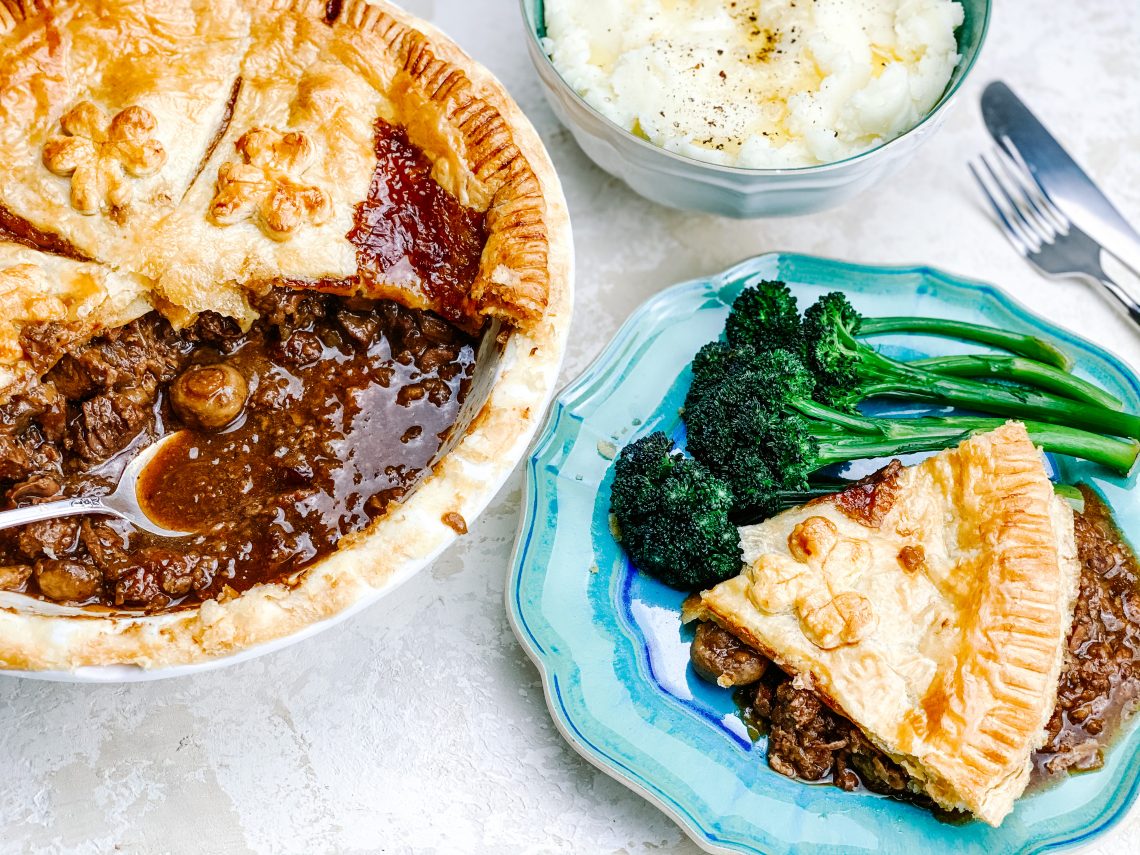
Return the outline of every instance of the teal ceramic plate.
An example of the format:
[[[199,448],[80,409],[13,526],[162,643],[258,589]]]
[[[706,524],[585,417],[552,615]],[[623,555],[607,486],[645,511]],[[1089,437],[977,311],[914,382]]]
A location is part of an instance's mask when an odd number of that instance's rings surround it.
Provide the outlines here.
[[[864,314],[944,316],[1030,332],[1051,339],[1077,358],[1077,372],[1120,397],[1131,411],[1140,411],[1140,383],[1116,357],[1028,312],[990,285],[964,280],[927,268],[873,268],[796,255],[773,254],[755,258],[716,277],[681,284],[652,298],[632,316],[598,360],[558,398],[528,465],[524,514],[507,592],[508,609],[517,636],[540,669],[553,719],[568,741],[589,760],[663,809],[702,847],[715,852],[942,853],[1009,855],[1058,849],[1100,835],[1125,813],[1140,785],[1140,728],[1132,727],[1116,741],[1102,770],[1073,778],[1056,787],[1024,796],[999,830],[977,822],[948,826],[919,808],[871,794],[849,794],[832,787],[794,782],[768,769],[763,741],[753,745],[737,717],[730,693],[698,679],[688,666],[688,633],[678,622],[682,595],[632,571],[608,529],[609,469],[614,448],[655,429],[683,438],[678,412],[689,380],[687,365],[700,346],[720,334],[729,305],[744,285],[761,279],[782,278],[806,306],[823,292],[841,288]],[[1109,500],[1125,533],[1140,534],[1140,510],[1129,479],[1115,478],[1096,466],[1058,458],[1050,462],[1060,479],[1089,482]],[[965,348],[934,338],[881,339],[886,351],[907,356],[946,354]]]

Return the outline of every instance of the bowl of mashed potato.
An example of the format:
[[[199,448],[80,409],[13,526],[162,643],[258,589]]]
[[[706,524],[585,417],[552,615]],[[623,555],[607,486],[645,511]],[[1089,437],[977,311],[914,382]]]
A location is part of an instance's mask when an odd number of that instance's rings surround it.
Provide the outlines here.
[[[532,56],[552,108],[590,158],[647,198],[674,207],[743,218],[804,214],[838,205],[897,170],[942,123],[949,105],[979,54],[990,16],[990,0],[523,0]]]

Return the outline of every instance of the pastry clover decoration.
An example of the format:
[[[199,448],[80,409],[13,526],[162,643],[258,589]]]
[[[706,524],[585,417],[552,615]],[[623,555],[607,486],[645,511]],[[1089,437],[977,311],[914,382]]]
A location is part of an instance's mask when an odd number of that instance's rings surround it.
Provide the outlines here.
[[[94,215],[105,207],[114,212],[124,208],[131,202],[132,190],[125,176],[140,178],[155,174],[166,162],[166,151],[154,135],[157,122],[152,113],[140,106],[130,106],[116,114],[108,121],[104,112],[90,101],[81,101],[60,117],[61,134],[51,136],[43,146],[42,160],[46,168],[56,175],[71,178],[71,205],[84,215]]]
[[[333,212],[330,196],[319,187],[302,183],[298,180],[315,158],[315,147],[308,135],[298,131],[283,132],[272,128],[255,127],[243,134],[234,145],[242,157],[241,162],[227,161],[219,167],[216,190],[209,212],[211,220],[218,225],[230,225],[256,215],[258,222],[268,236],[279,241],[287,240],[303,224],[319,225],[327,221]]]
[[[870,567],[872,559],[869,547],[864,543],[841,536],[833,523],[822,516],[812,516],[797,524],[787,540],[792,557],[777,553],[766,553],[760,556],[747,571],[750,581],[748,596],[756,607],[770,614],[793,612],[799,621],[803,635],[819,648],[826,650],[857,643],[868,636],[877,627],[877,618],[869,600],[851,589],[858,577]]]

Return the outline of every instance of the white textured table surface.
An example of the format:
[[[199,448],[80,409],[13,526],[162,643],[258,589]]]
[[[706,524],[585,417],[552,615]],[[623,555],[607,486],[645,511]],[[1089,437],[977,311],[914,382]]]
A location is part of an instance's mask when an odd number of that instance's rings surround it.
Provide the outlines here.
[[[315,639],[258,660],[192,678],[120,687],[48,684],[8,679],[0,684],[0,852],[338,853],[469,852],[697,852],[667,817],[578,758],[550,724],[537,675],[510,632],[502,604],[503,585],[520,505],[520,478],[516,475],[461,544],[381,604]],[[1049,283],[1033,276],[979,209],[963,164],[984,142],[975,100],[983,82],[1002,76],[1027,99],[1114,197],[1127,216],[1140,223],[1140,14],[1135,0],[1088,0],[1082,3],[1000,0],[986,51],[946,127],[893,182],[834,213],[776,222],[738,223],[669,211],[644,202],[588,163],[546,108],[526,55],[516,0],[409,0],[409,9],[435,22],[501,77],[545,137],[564,183],[575,225],[578,266],[576,315],[564,378],[579,373],[640,301],[667,284],[721,269],[749,254],[780,248],[867,262],[923,262],[999,283],[1017,298],[1140,365],[1140,337],[1099,298],[1077,285]],[[1088,852],[1140,852],[1140,814],[1135,813]]]

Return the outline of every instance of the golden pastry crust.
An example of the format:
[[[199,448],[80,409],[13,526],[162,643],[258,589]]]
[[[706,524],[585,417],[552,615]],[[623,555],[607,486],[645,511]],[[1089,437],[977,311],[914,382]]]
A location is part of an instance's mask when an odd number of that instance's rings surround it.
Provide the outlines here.
[[[165,166],[133,187],[134,205],[149,198],[153,181],[169,182],[172,165],[189,163],[198,177],[170,195],[178,204],[156,212],[136,234],[133,215],[123,223],[72,209],[69,180],[44,167],[42,149],[49,137],[60,133],[59,116],[74,103],[89,99],[110,116],[131,105],[100,96],[96,86],[70,78],[62,63],[46,98],[32,97],[11,82],[31,76],[25,55],[46,55],[43,14],[66,29],[97,5],[89,0],[41,6],[18,0],[0,0],[0,58],[19,57],[19,62],[0,65],[0,155],[20,153],[19,191],[0,190],[0,205],[117,268],[68,260],[0,243],[0,270],[6,252],[24,254],[51,274],[55,268],[98,271],[113,294],[131,284],[143,292],[131,310],[141,313],[152,303],[176,321],[206,308],[249,320],[243,288],[258,281],[356,274],[354,247],[345,240],[354,205],[365,197],[374,166],[373,117],[407,121],[410,138],[433,159],[436,179],[463,202],[486,212],[489,236],[472,296],[481,313],[509,325],[486,400],[473,423],[412,495],[362,532],[345,538],[338,550],[288,582],[258,585],[235,598],[169,614],[99,614],[0,591],[0,668],[60,671],[109,664],[154,668],[217,660],[296,637],[373,600],[411,575],[457,538],[455,518],[472,520],[482,511],[522,456],[553,392],[570,322],[573,266],[569,218],[557,176],[535,131],[499,83],[438,31],[385,2],[348,3],[333,26],[324,21],[325,3],[254,0],[234,4],[170,1],[168,9],[228,9],[225,23],[239,22],[231,44],[219,48],[218,31],[200,35],[202,53],[217,52],[205,66],[228,69],[209,85],[171,85],[173,91],[222,93],[192,104],[208,133],[178,136],[164,129],[165,115],[148,92],[133,100],[156,116],[155,135],[168,154]],[[227,225],[210,222],[221,164],[246,160],[234,143],[255,128],[270,128],[273,142],[297,131],[309,135],[313,157],[301,171],[282,170],[291,181],[327,192],[330,210],[304,220],[283,240],[264,234],[261,210]],[[15,114],[36,124],[32,142],[16,141]],[[233,115],[212,152],[210,142],[229,106]],[[108,43],[89,63],[96,67],[118,48]],[[131,0],[97,4],[126,14]],[[114,243],[110,224],[131,237]],[[102,320],[86,324],[89,335],[108,325]],[[85,45],[86,36],[67,31],[63,37]],[[11,389],[0,372],[0,396]],[[171,237],[161,253],[156,235]],[[195,271],[180,280],[175,268]],[[25,317],[39,310],[19,305]]]
[[[828,703],[859,726],[874,743],[904,766],[940,806],[968,810],[994,826],[1000,823],[1028,782],[1031,752],[1040,745],[1053,707],[1079,576],[1071,508],[1054,495],[1042,462],[1023,425],[1013,422],[891,476],[891,508],[872,523],[850,515],[843,500],[815,502],[740,531],[747,571],[701,595],[704,613],[793,673],[803,675]]]
[[[419,285],[398,280],[354,282],[359,267],[356,248],[348,239],[358,204],[368,197],[375,162],[374,125],[378,118],[402,127],[432,161],[433,177],[460,202],[485,214],[487,237],[476,275],[468,290],[467,325],[474,329],[485,316],[524,326],[541,318],[549,297],[549,232],[539,172],[501,107],[498,85],[442,34],[387,3],[348,0],[330,25],[324,0],[247,0],[235,3],[172,0],[156,12],[140,0],[51,0],[42,6],[24,2],[7,6],[0,29],[0,162],[11,165],[10,178],[0,189],[0,207],[40,230],[62,237],[87,256],[154,279],[155,302],[177,323],[208,309],[251,323],[246,288],[270,281],[342,283],[341,289],[395,298],[414,308],[440,310],[441,305]]]
[[[438,32],[387,4],[348,0],[331,28],[322,21],[326,5],[316,0],[278,0],[252,12],[251,46],[241,66],[241,86],[227,131],[179,209],[164,222],[155,250],[143,265],[157,278],[156,288],[165,300],[193,311],[213,309],[246,321],[253,316],[244,299],[247,283],[283,278],[303,282],[342,282],[358,275],[357,249],[348,239],[359,202],[367,197],[375,161],[374,124],[378,118],[402,127],[433,163],[433,177],[461,203],[484,213],[487,238],[476,276],[468,292],[471,312],[524,326],[542,316],[549,294],[549,235],[541,183],[495,96],[495,83]],[[390,297],[414,308],[440,309],[418,283],[394,279],[351,283],[367,295]],[[298,157],[279,142],[288,137],[303,151]],[[262,155],[249,152],[251,137],[264,142]],[[245,183],[241,193],[228,192],[236,177]]]
[[[36,3],[20,1],[6,7],[10,14],[0,19],[0,160],[5,166],[5,180],[0,186],[0,206],[39,229],[64,238],[88,256],[140,273],[139,254],[151,240],[156,223],[176,207],[191,182],[224,114],[248,37],[249,13],[240,3],[202,3],[195,0],[171,0],[158,5],[139,0],[107,0],[99,3],[52,0]]]

